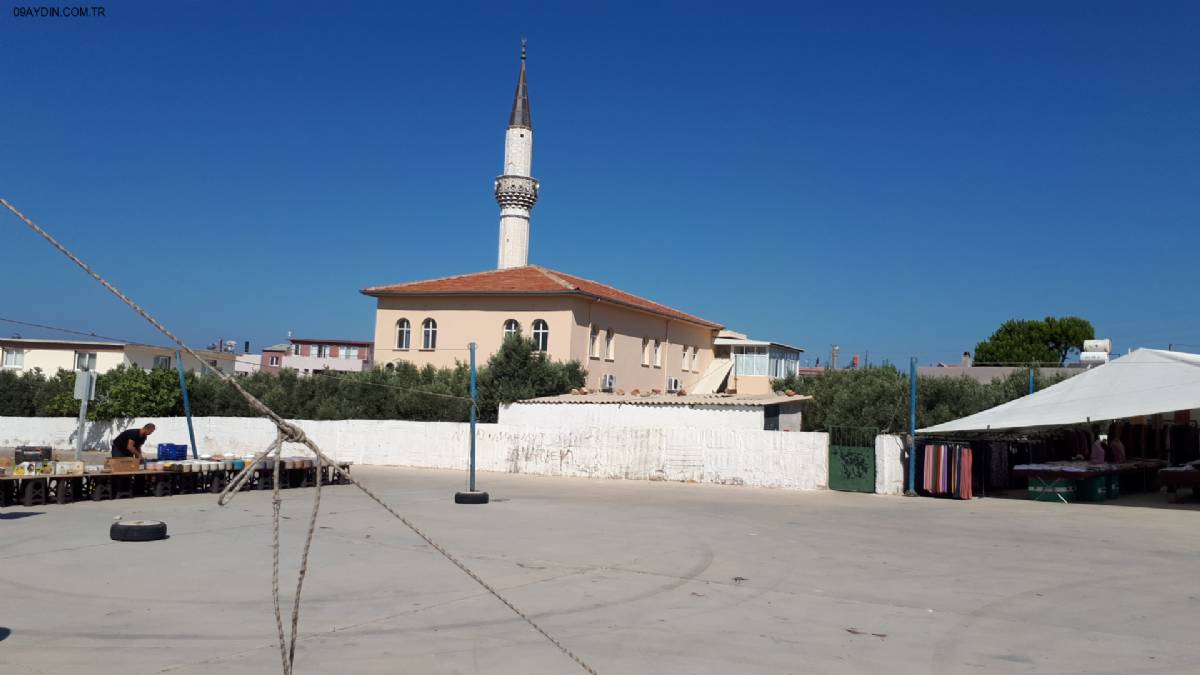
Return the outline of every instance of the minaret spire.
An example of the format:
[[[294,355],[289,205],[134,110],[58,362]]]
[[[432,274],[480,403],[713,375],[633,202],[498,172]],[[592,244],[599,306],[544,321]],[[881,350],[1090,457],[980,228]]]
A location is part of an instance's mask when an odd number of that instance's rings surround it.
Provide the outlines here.
[[[532,126],[528,96],[525,65],[527,53],[527,42],[523,37],[521,48],[521,60],[519,76],[515,94],[513,106],[508,127],[520,127],[532,130]]]
[[[498,266],[500,269],[528,265],[530,218],[531,211],[538,198],[539,183],[531,177],[532,145],[533,132],[530,111],[526,74],[527,42],[522,38],[520,70],[512,110],[505,136],[504,172],[495,180],[495,197],[501,208]]]

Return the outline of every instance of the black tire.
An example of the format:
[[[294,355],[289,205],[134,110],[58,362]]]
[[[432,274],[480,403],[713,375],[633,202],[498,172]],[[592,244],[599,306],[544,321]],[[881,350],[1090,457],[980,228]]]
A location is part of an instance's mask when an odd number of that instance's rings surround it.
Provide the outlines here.
[[[137,521],[122,521],[114,522],[110,528],[110,538],[116,541],[135,542],[152,541],[165,539],[167,535],[167,525],[160,521]]]
[[[489,496],[487,492],[479,491],[472,492],[470,491],[456,492],[454,500],[456,504],[485,504],[489,503]]]

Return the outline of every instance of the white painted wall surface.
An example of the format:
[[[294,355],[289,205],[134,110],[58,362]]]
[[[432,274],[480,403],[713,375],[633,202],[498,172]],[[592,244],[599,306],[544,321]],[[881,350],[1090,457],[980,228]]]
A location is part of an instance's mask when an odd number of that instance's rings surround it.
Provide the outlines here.
[[[828,486],[828,435],[823,433],[772,432],[746,429],[648,428],[611,427],[578,430],[546,429],[485,424],[478,427],[477,466],[480,470],[554,476],[686,481],[797,489],[822,489]],[[304,432],[335,458],[361,464],[466,469],[470,425],[459,423],[348,420],[344,421],[298,421]],[[260,418],[194,418],[197,441],[202,453],[258,452],[266,449],[276,436],[272,424]],[[74,420],[67,418],[5,418],[0,418],[0,446],[49,445],[61,449],[74,448]],[[114,435],[152,420],[159,427],[146,446],[152,450],[161,442],[188,444],[186,421],[182,418],[135,419],[122,424],[89,424],[85,446],[108,448]],[[291,453],[303,454],[299,446],[288,446]]]
[[[905,443],[902,437],[894,435],[878,435],[875,439],[876,477],[876,494],[899,495],[904,494],[904,453]]]
[[[765,424],[762,407],[718,407],[677,405],[652,405],[585,403],[539,403],[523,402],[500,407],[499,424],[559,429],[618,426],[660,428],[678,427],[762,430]]]

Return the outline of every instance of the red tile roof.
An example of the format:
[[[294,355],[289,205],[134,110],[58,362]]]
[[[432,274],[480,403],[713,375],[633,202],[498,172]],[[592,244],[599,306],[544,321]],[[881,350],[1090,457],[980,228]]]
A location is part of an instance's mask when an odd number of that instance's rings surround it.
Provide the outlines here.
[[[597,282],[534,265],[493,270],[469,274],[361,289],[363,294],[376,297],[402,295],[503,295],[548,294],[577,295],[593,298],[712,328],[721,328],[718,324]]]

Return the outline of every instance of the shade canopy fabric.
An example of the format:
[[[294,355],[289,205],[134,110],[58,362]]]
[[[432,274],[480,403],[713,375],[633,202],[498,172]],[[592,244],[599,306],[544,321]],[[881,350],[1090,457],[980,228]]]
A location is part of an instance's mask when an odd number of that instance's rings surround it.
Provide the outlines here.
[[[1129,354],[1082,373],[1038,392],[960,419],[918,430],[917,434],[944,434],[958,432],[1010,431],[1073,425],[1200,408],[1200,355],[1149,349],[1139,349]]]

